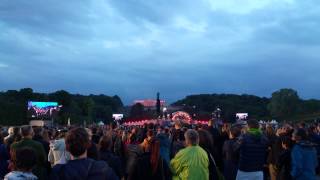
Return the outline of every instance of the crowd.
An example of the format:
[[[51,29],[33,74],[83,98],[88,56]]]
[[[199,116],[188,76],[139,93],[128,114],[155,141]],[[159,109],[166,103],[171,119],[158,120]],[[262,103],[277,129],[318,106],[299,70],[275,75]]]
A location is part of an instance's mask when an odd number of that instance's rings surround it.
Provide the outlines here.
[[[278,127],[266,124],[261,125],[257,120],[248,120],[246,125],[225,123],[221,125],[215,124],[214,120],[210,120],[207,125],[190,125],[176,121],[173,126],[163,126],[156,124],[147,124],[139,127],[135,126],[126,127],[113,124],[104,126],[51,128],[26,126],[17,127],[1,128],[0,139],[0,179],[15,180],[21,179],[36,180],[50,179],[54,180],[63,179],[73,180],[90,179],[111,179],[140,180],[144,179],[159,180],[175,179],[190,180],[270,180],[312,180],[316,179],[319,171],[318,161],[320,152],[320,125],[300,123],[296,125],[284,124]]]

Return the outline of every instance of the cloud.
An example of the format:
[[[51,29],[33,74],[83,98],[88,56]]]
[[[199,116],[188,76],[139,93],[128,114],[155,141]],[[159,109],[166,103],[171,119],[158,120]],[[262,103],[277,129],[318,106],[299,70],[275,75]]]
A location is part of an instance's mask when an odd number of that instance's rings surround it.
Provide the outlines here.
[[[202,0],[198,1],[186,0],[169,1],[163,0],[148,1],[142,0],[111,0],[81,1],[73,0],[60,2],[52,0],[44,1],[38,0],[18,1],[3,0],[0,6],[0,90],[30,87],[45,92],[63,89],[78,93],[119,94],[128,105],[136,98],[151,98],[155,96],[155,92],[160,91],[167,100],[171,102],[188,94],[199,93],[249,93],[268,97],[273,91],[283,87],[292,87],[298,90],[304,98],[319,97],[317,93],[319,81],[316,77],[320,75],[316,69],[319,65],[319,47],[320,7],[315,0],[302,1],[292,0],[263,0],[259,1],[249,0],[240,1],[232,0],[221,1],[215,0]]]
[[[0,62],[0,68],[5,68],[10,67],[8,65]]]

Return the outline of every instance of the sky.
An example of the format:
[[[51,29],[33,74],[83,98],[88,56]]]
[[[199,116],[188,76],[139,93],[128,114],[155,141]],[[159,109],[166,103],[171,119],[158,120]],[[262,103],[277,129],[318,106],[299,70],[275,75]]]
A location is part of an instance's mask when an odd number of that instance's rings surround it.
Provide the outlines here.
[[[173,102],[190,94],[221,93],[248,94],[270,97],[273,92],[282,88],[294,88],[303,99],[320,98],[320,12],[320,3],[316,0],[196,0],[76,0],[59,1],[55,0],[0,0],[0,91],[30,87],[39,92],[52,92],[63,89],[73,93],[119,95],[125,104],[130,104],[134,99],[155,98],[157,92],[168,102]]]

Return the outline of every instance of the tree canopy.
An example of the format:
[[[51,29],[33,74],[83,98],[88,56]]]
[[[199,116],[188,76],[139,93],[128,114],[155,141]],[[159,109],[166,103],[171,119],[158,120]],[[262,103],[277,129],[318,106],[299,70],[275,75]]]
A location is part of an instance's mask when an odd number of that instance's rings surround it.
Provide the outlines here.
[[[113,96],[101,95],[90,95],[88,96],[76,94],[71,94],[67,91],[61,90],[51,93],[36,93],[30,88],[24,88],[18,91],[14,90],[9,90],[5,92],[0,92],[0,124],[7,125],[16,125],[27,124],[29,120],[27,116],[27,101],[49,101],[58,102],[62,107],[57,118],[54,120],[58,123],[62,124],[66,124],[69,117],[73,123],[82,123],[85,121],[89,123],[101,121],[112,121],[112,114],[120,111],[123,106],[121,99],[117,95]]]

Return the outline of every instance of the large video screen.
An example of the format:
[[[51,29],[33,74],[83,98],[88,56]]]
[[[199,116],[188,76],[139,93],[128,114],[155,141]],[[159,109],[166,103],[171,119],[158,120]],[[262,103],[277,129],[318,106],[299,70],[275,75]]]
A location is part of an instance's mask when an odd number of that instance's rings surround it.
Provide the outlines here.
[[[248,117],[248,113],[236,113],[236,119],[241,120],[246,120]]]
[[[50,119],[56,116],[60,110],[61,106],[59,106],[57,102],[42,102],[28,101],[28,116],[29,118],[46,119]]]

